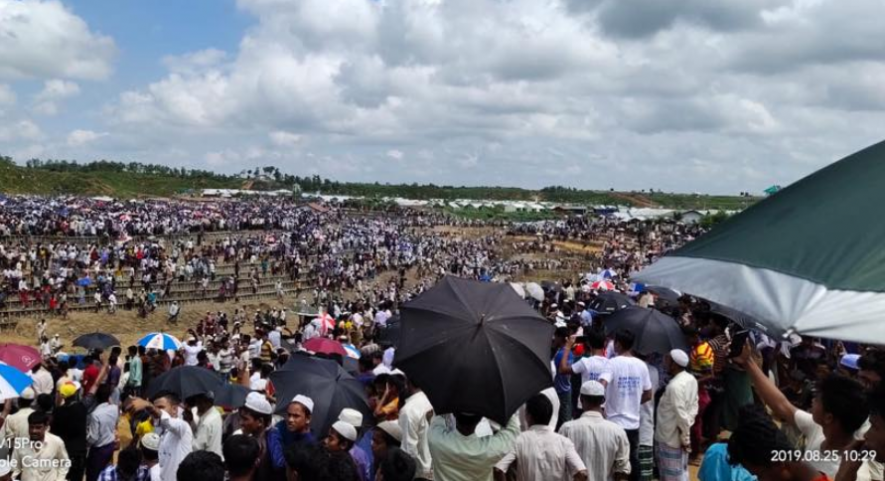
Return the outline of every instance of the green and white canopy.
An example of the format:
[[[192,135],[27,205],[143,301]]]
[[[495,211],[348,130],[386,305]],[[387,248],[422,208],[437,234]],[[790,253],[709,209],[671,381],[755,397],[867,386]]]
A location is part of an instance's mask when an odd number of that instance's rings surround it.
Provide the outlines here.
[[[885,141],[843,159],[799,181],[731,218],[707,234],[659,260],[633,277],[640,282],[668,287],[714,301],[751,315],[775,331],[793,330],[799,333],[836,339],[885,344]]]

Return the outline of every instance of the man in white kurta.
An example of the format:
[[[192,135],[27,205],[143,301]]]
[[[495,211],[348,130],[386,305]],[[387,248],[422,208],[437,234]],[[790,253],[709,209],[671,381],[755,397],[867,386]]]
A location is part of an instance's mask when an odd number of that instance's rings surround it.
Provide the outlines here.
[[[657,443],[656,459],[660,474],[661,481],[689,481],[688,465],[688,455],[690,451],[690,431],[698,411],[698,386],[696,378],[685,370],[690,358],[683,350],[674,349],[665,358],[665,366],[673,377],[668,384],[658,406],[655,439]]]

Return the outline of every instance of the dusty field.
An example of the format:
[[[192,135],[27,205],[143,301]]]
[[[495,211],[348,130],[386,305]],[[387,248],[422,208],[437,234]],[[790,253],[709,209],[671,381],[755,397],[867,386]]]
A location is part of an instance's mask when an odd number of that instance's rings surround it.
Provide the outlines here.
[[[65,344],[64,352],[77,352],[70,347],[73,340],[80,335],[93,332],[102,332],[111,334],[118,338],[123,346],[133,345],[140,338],[150,332],[163,331],[180,338],[188,328],[194,327],[207,311],[225,311],[231,317],[236,307],[245,308],[250,315],[257,309],[264,309],[284,307],[283,303],[273,299],[263,299],[259,301],[235,303],[231,302],[221,303],[209,302],[184,304],[179,315],[179,322],[174,325],[167,324],[167,310],[161,306],[155,312],[144,319],[138,317],[136,310],[129,311],[119,310],[114,314],[87,312],[71,312],[66,320],[54,317],[47,317],[47,333],[50,337],[57,333]],[[6,329],[3,333],[4,342],[32,345],[37,346],[36,325],[40,318],[20,318],[14,330]],[[284,300],[286,307],[292,308],[296,300],[294,296],[290,296]]]

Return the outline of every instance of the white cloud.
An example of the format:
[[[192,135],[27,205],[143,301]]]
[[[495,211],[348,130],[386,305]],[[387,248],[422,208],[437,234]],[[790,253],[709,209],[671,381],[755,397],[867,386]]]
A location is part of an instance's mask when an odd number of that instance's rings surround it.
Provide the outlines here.
[[[106,132],[96,132],[89,130],[84,130],[76,129],[78,130],[71,131],[67,137],[67,145],[73,147],[83,146],[92,143],[101,138],[110,135]]]
[[[34,111],[39,114],[49,116],[53,116],[57,114],[59,110],[59,103],[68,98],[79,95],[80,91],[79,85],[75,82],[58,79],[54,79],[45,81],[43,90],[34,96]]]
[[[433,0],[397,2],[342,0],[331,5],[326,0],[238,0],[238,6],[256,19],[233,52],[209,49],[163,59],[168,74],[119,95],[107,111],[114,137],[133,139],[131,150],[151,152],[155,145],[176,146],[217,169],[240,170],[244,163],[276,163],[283,170],[360,180],[541,186],[555,184],[604,189],[608,187],[723,192],[756,191],[773,183],[788,183],[833,160],[881,139],[880,125],[885,125],[885,53],[876,0],[769,0],[687,0],[670,9],[653,0]],[[242,145],[268,146],[257,157]],[[304,145],[310,140],[310,155],[292,147]],[[853,32],[834,39],[831,32]]]
[[[162,59],[162,63],[172,72],[185,73],[190,73],[204,69],[211,68],[219,65],[226,59],[227,53],[221,50],[212,48],[178,56],[167,56]]]
[[[84,21],[69,10],[58,0],[0,0],[0,70],[0,77],[13,79],[59,77],[90,79],[104,79],[111,74],[111,62],[116,52],[114,41],[109,37],[92,32]]]
[[[40,127],[32,121],[25,119],[8,125],[0,124],[0,141],[6,142],[10,142],[18,140],[27,141],[32,141],[42,139],[44,135]]]
[[[9,85],[0,83],[0,107],[13,105],[16,103],[17,97],[15,93]]]
[[[284,131],[274,131],[269,134],[270,139],[274,145],[281,147],[294,147],[302,142],[302,136],[300,135]]]

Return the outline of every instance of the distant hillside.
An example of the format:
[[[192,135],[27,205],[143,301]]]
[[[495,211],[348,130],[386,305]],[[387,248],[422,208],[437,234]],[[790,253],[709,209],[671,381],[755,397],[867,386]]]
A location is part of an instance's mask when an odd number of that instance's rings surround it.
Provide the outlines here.
[[[7,194],[35,194],[48,195],[59,194],[104,195],[121,198],[141,196],[168,196],[210,188],[266,190],[264,189],[290,189],[297,184],[304,192],[380,198],[385,197],[399,197],[413,199],[471,199],[541,201],[594,205],[626,205],[634,207],[655,207],[681,209],[699,209],[740,210],[759,199],[743,196],[716,196],[654,192],[624,192],[583,190],[557,186],[536,190],[508,187],[467,187],[409,184],[343,183],[315,176],[300,177],[282,173],[275,167],[265,167],[243,172],[239,175],[226,175],[207,171],[176,168],[161,165],[104,161],[82,164],[66,161],[32,159],[24,166],[15,165],[11,158],[0,156],[0,192]]]

